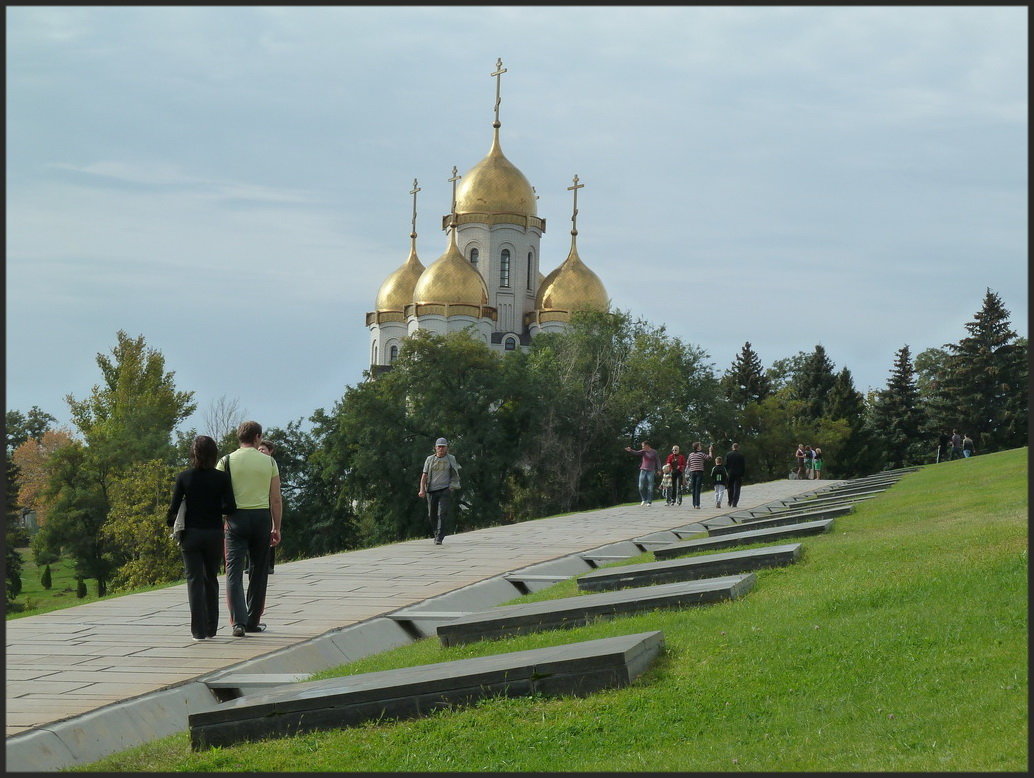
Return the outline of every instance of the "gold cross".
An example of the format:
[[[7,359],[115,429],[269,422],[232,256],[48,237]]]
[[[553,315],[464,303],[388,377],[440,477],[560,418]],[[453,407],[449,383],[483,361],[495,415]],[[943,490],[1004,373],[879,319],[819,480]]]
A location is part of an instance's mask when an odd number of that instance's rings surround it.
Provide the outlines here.
[[[500,93],[501,75],[508,71],[502,67],[502,60],[499,58],[496,65],[497,69],[491,76],[497,78],[496,91],[495,114],[495,118],[494,127],[500,127],[499,116],[499,108],[501,101]]]
[[[453,176],[447,180],[452,184],[452,212],[453,222],[455,222],[456,216],[456,183],[462,176],[458,175],[458,170],[455,165],[452,170]]]
[[[413,185],[414,189],[409,193],[413,195],[412,231],[411,235],[412,239],[416,237],[416,217],[417,213],[416,206],[416,196],[419,191],[421,191],[417,179],[414,179]]]
[[[578,213],[577,204],[577,190],[584,187],[585,185],[579,183],[579,178],[577,174],[575,174],[573,180],[573,186],[567,187],[568,191],[574,191],[574,204],[572,218],[572,234],[577,234],[576,225],[576,218]]]

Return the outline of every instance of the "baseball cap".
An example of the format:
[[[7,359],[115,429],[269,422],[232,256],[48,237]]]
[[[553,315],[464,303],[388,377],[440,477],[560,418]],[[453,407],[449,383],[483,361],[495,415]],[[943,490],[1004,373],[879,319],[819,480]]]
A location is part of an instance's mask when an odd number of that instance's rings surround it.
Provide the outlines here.
[[[438,438],[435,443],[435,446],[446,446],[448,445],[448,441],[443,437],[442,438]]]

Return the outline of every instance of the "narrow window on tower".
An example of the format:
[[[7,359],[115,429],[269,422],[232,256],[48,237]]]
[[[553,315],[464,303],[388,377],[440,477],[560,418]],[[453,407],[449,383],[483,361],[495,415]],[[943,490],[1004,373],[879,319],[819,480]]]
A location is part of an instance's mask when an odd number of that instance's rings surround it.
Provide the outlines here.
[[[479,255],[479,250],[476,248],[470,248],[470,263],[476,268],[478,267]]]
[[[390,349],[389,364],[393,364],[397,360],[398,356],[399,349],[397,345],[392,345]]]
[[[527,258],[527,282],[526,287],[529,291],[533,289],[533,280],[532,276],[533,262],[533,257],[532,252],[529,252]]]
[[[510,251],[507,249],[503,249],[501,253],[500,272],[500,287],[510,287]]]
[[[504,347],[506,351],[512,351],[516,349],[516,340],[513,338],[507,338],[504,343]]]

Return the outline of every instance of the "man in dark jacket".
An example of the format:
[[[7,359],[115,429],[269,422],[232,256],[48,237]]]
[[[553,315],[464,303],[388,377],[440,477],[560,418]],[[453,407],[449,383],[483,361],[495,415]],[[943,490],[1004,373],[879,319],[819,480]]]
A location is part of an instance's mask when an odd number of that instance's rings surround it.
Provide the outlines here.
[[[732,450],[728,452],[725,458],[725,465],[728,472],[729,479],[728,488],[728,503],[729,507],[737,507],[739,499],[742,482],[745,472],[745,459],[743,455],[739,450],[739,443],[732,443]]]

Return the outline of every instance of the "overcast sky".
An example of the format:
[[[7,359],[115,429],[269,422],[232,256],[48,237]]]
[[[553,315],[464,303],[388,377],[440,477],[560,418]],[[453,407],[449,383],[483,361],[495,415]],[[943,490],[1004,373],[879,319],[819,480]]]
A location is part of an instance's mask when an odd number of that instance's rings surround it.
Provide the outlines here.
[[[468,172],[490,148],[497,58],[503,61],[500,114],[502,150],[536,188],[547,231],[540,245],[544,275],[565,259],[570,244],[571,178],[579,175],[578,253],[604,282],[613,304],[706,351],[720,374],[749,340],[766,365],[822,343],[836,368],[849,367],[859,390],[885,387],[896,351],[907,344],[914,353],[961,339],[989,287],[1000,294],[1020,335],[1028,335],[1028,9],[1024,7],[312,7],[7,7],[6,408],[40,407],[69,424],[66,393],[82,399],[101,378],[95,355],[111,351],[121,328],[162,352],[180,390],[194,390],[199,409],[187,426],[198,425],[213,402],[228,397],[263,425],[282,425],[334,404],[370,364],[366,318],[381,282],[408,256],[413,178],[419,179],[417,250],[425,266],[445,252],[441,218],[450,208],[452,167]]]

